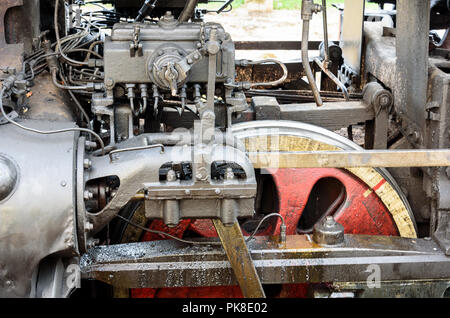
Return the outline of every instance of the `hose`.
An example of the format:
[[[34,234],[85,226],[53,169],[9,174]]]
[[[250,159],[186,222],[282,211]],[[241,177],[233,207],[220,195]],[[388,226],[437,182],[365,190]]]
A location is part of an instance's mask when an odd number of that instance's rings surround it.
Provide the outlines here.
[[[303,24],[302,41],[301,45],[302,55],[302,64],[312,90],[314,97],[316,103],[319,107],[323,105],[323,103],[313,75],[309,61],[308,51],[309,31],[309,20],[303,20]]]

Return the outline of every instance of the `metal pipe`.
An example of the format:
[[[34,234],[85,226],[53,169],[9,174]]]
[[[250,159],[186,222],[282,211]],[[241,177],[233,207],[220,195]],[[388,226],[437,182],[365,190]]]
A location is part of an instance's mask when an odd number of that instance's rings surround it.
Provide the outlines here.
[[[144,17],[152,12],[156,5],[157,1],[158,0],[146,0],[140,10],[138,15],[135,19],[134,22],[138,22],[142,21]]]
[[[110,161],[113,162],[113,155],[118,153],[125,152],[135,151],[151,149],[156,148],[161,148],[161,153],[164,153],[165,148],[164,145],[160,144],[153,144],[155,145],[150,145],[138,147],[125,148],[119,149],[114,150],[109,153]]]
[[[198,0],[188,0],[188,2],[185,6],[178,19],[179,22],[185,22],[189,20],[192,16],[198,3]]]
[[[313,75],[309,61],[308,49],[309,31],[309,20],[303,20],[302,45],[301,43],[302,57],[302,63],[307,77],[313,93],[314,97],[316,103],[319,107],[323,105],[323,101],[322,100]]]
[[[315,62],[328,77],[335,83],[339,86],[343,93],[346,100],[347,101],[351,100],[350,99],[348,91],[344,84],[326,67],[325,66],[318,58],[315,58],[314,60]]]
[[[253,65],[267,63],[271,63],[271,62],[279,65],[283,71],[283,73],[282,77],[274,81],[266,82],[255,83],[251,83],[251,87],[264,86],[277,86],[283,83],[284,83],[287,78],[288,74],[288,70],[285,64],[275,59],[263,59],[265,60],[255,61],[249,61],[248,63],[249,65]]]
[[[81,86],[67,86],[59,84],[57,78],[57,70],[55,69],[53,70],[52,71],[52,76],[53,84],[57,87],[61,89],[70,90],[87,90],[88,88],[88,86],[87,85]]]
[[[327,5],[326,0],[322,0],[322,7],[323,21],[324,41],[324,46],[325,68],[328,69],[329,53],[328,31],[327,24]]]

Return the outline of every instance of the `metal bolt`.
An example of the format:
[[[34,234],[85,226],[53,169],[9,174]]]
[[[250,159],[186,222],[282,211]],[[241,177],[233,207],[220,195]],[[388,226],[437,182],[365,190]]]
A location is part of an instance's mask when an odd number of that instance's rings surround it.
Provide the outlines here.
[[[62,180],[60,184],[62,187],[66,187],[67,183],[63,180],[63,182]]]
[[[93,224],[89,222],[85,222],[85,232],[89,232],[89,231],[93,230]]]
[[[115,83],[113,79],[112,78],[108,78],[107,80],[106,78],[105,84],[107,88],[107,89],[111,89],[113,88]]]
[[[171,169],[170,169],[167,174],[166,180],[169,182],[172,182],[177,180],[177,176],[175,171]]]
[[[88,149],[93,149],[97,147],[97,144],[94,142],[86,140],[85,143],[85,148]]]
[[[380,106],[382,107],[386,107],[390,105],[390,97],[386,95],[382,95],[380,98]]]
[[[92,161],[90,159],[86,158],[87,159],[84,159],[83,163],[84,169],[90,169],[92,165]]]
[[[222,193],[221,192],[221,190],[217,188],[216,190],[215,188],[215,193],[218,194]]]
[[[331,227],[335,225],[336,223],[335,219],[331,216],[327,216],[325,221],[325,225],[329,227]]]
[[[186,189],[185,192],[186,195],[190,195],[191,191],[188,189]]]
[[[207,172],[205,168],[200,168],[196,174],[196,178],[199,180],[206,180],[207,178]]]
[[[232,168],[230,167],[229,166],[226,170],[225,174],[224,175],[224,179],[226,180],[230,180],[234,179],[235,176]]]

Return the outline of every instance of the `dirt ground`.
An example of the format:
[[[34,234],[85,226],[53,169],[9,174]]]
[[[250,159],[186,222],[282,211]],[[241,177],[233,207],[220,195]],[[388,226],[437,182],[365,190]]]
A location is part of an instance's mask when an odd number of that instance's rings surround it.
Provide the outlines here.
[[[300,10],[274,10],[270,12],[254,11],[245,6],[232,10],[231,12],[219,14],[211,13],[205,16],[206,21],[212,21],[220,23],[231,36],[234,41],[254,41],[258,40],[275,41],[288,41],[301,40],[302,28],[301,14]],[[252,51],[243,52],[239,51],[236,58],[242,58],[247,57],[253,59],[270,58],[278,58],[284,60],[298,58],[300,51],[284,51],[260,52],[256,53]],[[329,8],[327,12],[329,31],[329,39],[337,42],[339,35],[339,11],[335,8]],[[310,40],[323,40],[322,13],[315,14],[311,22],[311,27]]]
[[[270,12],[255,11],[245,6],[232,10],[231,12],[219,14],[211,13],[205,16],[206,21],[220,23],[231,36],[234,41],[290,41],[301,40],[302,28],[301,14],[300,10],[274,10]],[[283,51],[236,51],[236,58],[256,59],[271,58],[286,60],[299,58],[301,51]],[[327,12],[329,39],[332,41],[338,41],[339,37],[340,14],[336,8],[329,8]],[[323,40],[323,30],[322,13],[315,14],[311,22],[310,33],[310,40],[320,41]],[[362,126],[355,126],[353,129],[354,142],[362,146],[364,143],[364,130]],[[347,138],[347,129],[344,128],[335,132]]]

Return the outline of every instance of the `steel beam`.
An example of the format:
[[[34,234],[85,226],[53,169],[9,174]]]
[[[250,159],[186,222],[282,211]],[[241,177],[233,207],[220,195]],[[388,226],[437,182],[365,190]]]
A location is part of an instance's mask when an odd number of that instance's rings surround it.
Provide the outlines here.
[[[236,41],[235,46],[236,50],[296,50],[301,51],[301,41]],[[321,41],[308,41],[308,50],[319,50],[319,48]]]
[[[257,237],[247,245],[262,284],[337,282],[365,282],[372,273],[371,268],[378,265],[381,281],[436,280],[450,280],[450,257],[445,256],[434,241],[421,239],[407,239],[396,237],[353,235],[346,235],[344,244],[337,247],[326,247],[315,244],[308,235],[287,236],[286,247],[278,248],[278,243],[271,237]],[[82,257],[80,264],[83,277],[102,281],[112,285],[130,288],[146,288],[213,286],[225,286],[238,284],[224,250],[220,246],[206,245],[188,245],[175,241],[153,241],[147,242],[95,247]]]

